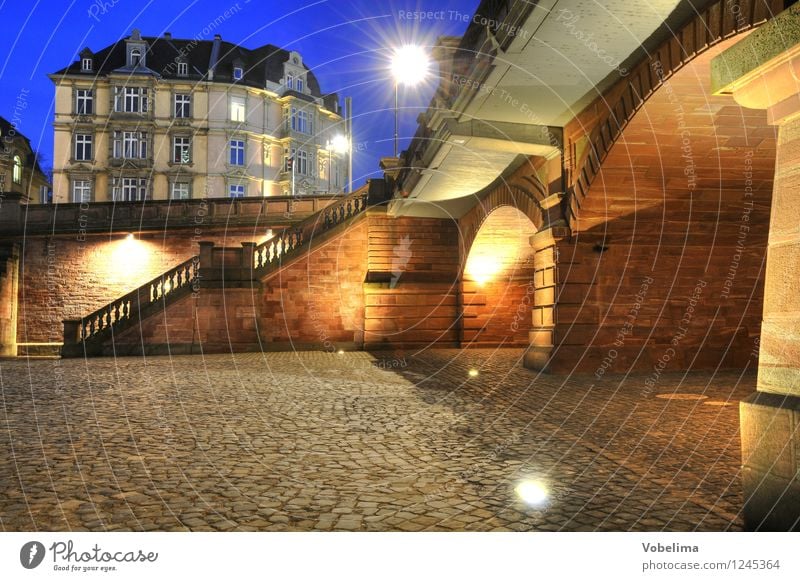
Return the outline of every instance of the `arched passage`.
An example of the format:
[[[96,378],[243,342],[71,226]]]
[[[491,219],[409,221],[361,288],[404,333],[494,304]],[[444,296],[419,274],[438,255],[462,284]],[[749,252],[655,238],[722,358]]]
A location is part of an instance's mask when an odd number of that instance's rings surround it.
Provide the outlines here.
[[[653,386],[662,372],[671,369],[713,369],[718,367],[755,368],[763,298],[763,283],[776,139],[764,112],[740,108],[731,97],[710,95],[710,60],[740,38],[742,34],[714,46],[685,64],[672,75],[657,58],[650,63],[651,73],[662,81],[625,127],[603,160],[574,211],[571,240],[560,245],[558,314],[550,369],[563,371],[622,372],[632,368],[653,370]]]
[[[502,205],[491,210],[482,222],[472,238],[463,265],[461,296],[462,347],[510,346],[524,346],[528,344],[528,333],[531,327],[531,309],[534,298],[534,275],[533,252],[529,239],[538,230],[530,218],[517,207]]]

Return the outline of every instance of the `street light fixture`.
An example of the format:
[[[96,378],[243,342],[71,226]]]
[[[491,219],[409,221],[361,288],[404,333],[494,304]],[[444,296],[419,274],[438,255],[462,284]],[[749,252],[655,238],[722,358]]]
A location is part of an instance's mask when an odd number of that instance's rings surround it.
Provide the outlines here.
[[[394,157],[398,157],[399,123],[399,85],[415,86],[424,80],[428,75],[430,64],[428,56],[422,47],[414,45],[405,45],[394,50],[391,63],[391,71],[395,81],[395,119],[394,142]]]
[[[338,154],[342,155],[348,152],[350,148],[349,145],[349,141],[347,137],[341,134],[337,134],[327,142],[326,148],[329,154],[328,173],[328,193],[331,192],[332,168],[333,168],[332,160],[332,156],[335,151]]]

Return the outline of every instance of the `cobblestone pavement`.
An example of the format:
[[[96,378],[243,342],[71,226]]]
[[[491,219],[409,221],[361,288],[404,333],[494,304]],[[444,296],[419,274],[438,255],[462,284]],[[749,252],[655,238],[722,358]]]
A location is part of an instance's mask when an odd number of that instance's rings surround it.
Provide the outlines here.
[[[539,375],[520,366],[521,350],[436,350],[412,357],[394,353],[286,353],[78,360],[16,360],[0,362],[0,527],[4,530],[403,530],[550,530],[740,530],[738,401],[754,390],[755,376],[735,373],[663,375],[651,394],[644,389],[645,376],[565,377]],[[524,504],[516,492],[521,481],[534,481],[548,490],[547,500],[537,505]],[[678,393],[670,399],[655,396]]]

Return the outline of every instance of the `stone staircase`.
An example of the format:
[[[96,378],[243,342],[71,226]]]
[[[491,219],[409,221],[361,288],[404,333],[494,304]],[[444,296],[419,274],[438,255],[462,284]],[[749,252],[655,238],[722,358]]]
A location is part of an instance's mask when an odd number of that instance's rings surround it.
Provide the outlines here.
[[[212,285],[234,288],[263,281],[275,272],[304,256],[314,242],[319,243],[362,216],[369,205],[368,185],[307,218],[292,228],[284,230],[263,244],[243,243],[241,248],[214,248],[213,242],[200,242],[200,254],[192,257],[125,295],[114,300],[80,319],[64,321],[64,344],[61,350],[62,357],[94,356],[114,353],[113,345],[114,337],[153,316],[164,312],[167,307],[192,293],[198,293],[203,287]]]

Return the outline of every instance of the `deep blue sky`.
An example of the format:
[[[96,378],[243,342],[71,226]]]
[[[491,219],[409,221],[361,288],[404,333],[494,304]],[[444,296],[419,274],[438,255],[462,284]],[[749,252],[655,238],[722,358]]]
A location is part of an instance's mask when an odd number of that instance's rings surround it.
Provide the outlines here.
[[[224,39],[250,48],[270,43],[299,51],[318,77],[323,91],[354,97],[354,142],[359,145],[354,161],[354,175],[357,185],[366,177],[378,175],[378,158],[392,154],[393,112],[392,84],[387,72],[387,49],[397,43],[413,41],[431,46],[439,35],[462,35],[480,0],[238,0],[238,11],[209,34],[208,39],[218,32]],[[237,5],[237,0],[151,1],[115,0],[34,0],[27,2],[0,0],[0,18],[5,32],[0,36],[0,114],[10,120],[19,95],[23,93],[27,107],[20,117],[19,128],[44,155],[48,166],[52,160],[53,133],[52,128],[54,86],[47,76],[72,62],[85,45],[96,51],[139,29],[148,37],[170,31],[175,38],[193,38],[228,9]],[[433,81],[426,87],[401,92],[401,150],[416,130],[416,115],[426,107],[433,90]],[[439,12],[435,20],[414,21],[405,13],[418,10]]]

